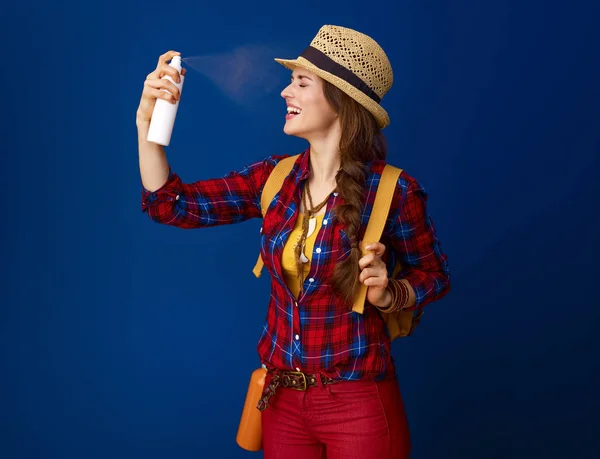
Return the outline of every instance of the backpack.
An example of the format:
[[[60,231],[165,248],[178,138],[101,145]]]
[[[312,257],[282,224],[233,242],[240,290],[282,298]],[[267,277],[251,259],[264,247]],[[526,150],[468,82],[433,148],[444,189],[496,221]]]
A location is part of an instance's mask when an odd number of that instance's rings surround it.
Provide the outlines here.
[[[402,170],[386,163],[381,176],[372,210],[363,239],[371,243],[380,240],[385,224],[397,182]],[[299,155],[294,155],[280,160],[270,174],[264,186],[261,196],[261,209],[264,219],[269,205],[281,187],[284,180],[290,172]],[[391,340],[411,335],[414,329],[420,321],[423,310],[417,311],[400,311],[389,313],[380,313],[384,320]],[[352,311],[363,314],[367,290],[367,286],[361,283],[361,287],[354,302]],[[261,274],[264,265],[260,253],[252,273],[258,278]],[[396,277],[403,267],[398,262],[392,269],[392,277]],[[364,256],[369,252],[362,249]]]

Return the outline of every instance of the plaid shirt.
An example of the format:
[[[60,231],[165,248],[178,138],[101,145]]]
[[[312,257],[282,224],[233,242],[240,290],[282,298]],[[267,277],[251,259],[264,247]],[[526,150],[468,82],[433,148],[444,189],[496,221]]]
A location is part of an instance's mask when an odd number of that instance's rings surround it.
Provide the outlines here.
[[[311,259],[310,271],[304,282],[304,293],[296,300],[284,281],[281,260],[283,246],[294,227],[303,188],[309,175],[309,149],[301,154],[279,192],[270,204],[262,225],[260,249],[265,266],[271,275],[271,293],[266,318],[257,346],[261,361],[267,368],[322,373],[332,378],[353,380],[365,377],[380,379],[395,372],[390,340],[384,321],[376,308],[367,304],[362,315],[354,312],[336,295],[328,282],[338,260],[346,258],[351,250],[349,238],[331,210],[344,199],[336,193],[330,194],[321,229],[317,234]],[[184,228],[197,228],[236,223],[252,218],[262,218],[260,200],[262,189],[270,173],[278,161],[290,155],[269,157],[219,178],[185,184],[170,170],[168,181],[158,190],[152,193],[142,187],[142,209],[153,221]],[[403,171],[398,181],[381,242],[387,247],[384,256],[390,273],[396,259],[404,266],[398,277],[407,279],[416,292],[416,302],[412,309],[420,308],[443,297],[449,289],[449,272],[446,254],[442,253],[433,223],[426,210],[427,194],[421,185]],[[363,236],[373,204],[379,179],[386,162],[377,160],[367,164],[366,192],[359,241]]]

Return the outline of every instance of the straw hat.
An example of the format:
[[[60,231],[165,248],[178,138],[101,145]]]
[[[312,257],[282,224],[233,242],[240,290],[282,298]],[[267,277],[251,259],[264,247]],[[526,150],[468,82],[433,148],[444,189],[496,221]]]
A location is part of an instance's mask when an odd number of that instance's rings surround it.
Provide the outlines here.
[[[390,122],[388,114],[380,105],[380,101],[390,88],[393,81],[393,75],[391,65],[385,53],[378,43],[368,36],[354,30],[338,26],[326,25],[320,29],[308,48],[296,59],[274,59],[279,63],[292,70],[296,67],[307,69],[343,91],[372,113],[376,119],[380,128],[385,128]]]

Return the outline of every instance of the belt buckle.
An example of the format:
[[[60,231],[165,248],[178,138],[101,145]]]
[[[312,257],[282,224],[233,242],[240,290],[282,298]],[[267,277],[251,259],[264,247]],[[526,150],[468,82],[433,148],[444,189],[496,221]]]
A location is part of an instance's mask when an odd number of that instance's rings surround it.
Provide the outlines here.
[[[288,386],[292,389],[300,391],[305,391],[307,388],[307,383],[306,376],[303,372],[295,371],[289,371],[288,374],[300,375],[302,376],[302,380],[304,384],[304,387],[300,387]]]

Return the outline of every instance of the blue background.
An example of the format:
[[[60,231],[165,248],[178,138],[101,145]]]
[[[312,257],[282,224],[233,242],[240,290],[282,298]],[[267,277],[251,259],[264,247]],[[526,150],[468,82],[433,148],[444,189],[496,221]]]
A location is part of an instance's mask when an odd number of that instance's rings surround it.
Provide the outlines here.
[[[234,441],[250,374],[259,364],[255,346],[266,311],[269,279],[256,280],[251,271],[257,255],[260,220],[191,232],[151,223],[141,211],[135,115],[144,80],[161,53],[175,48],[185,56],[226,52],[250,42],[279,46],[287,57],[297,57],[323,24],[344,25],[370,34],[384,47],[393,65],[396,82],[382,104],[390,112],[389,161],[420,179],[430,194],[430,210],[454,273],[451,293],[429,307],[415,336],[392,343],[411,426],[414,459],[588,458],[600,456],[598,327],[600,323],[598,292],[599,96],[599,2],[489,1],[272,2],[110,1],[98,2],[23,2],[3,8],[0,38],[2,45],[3,267],[0,318],[0,458],[262,458],[239,448]],[[171,166],[187,181],[220,176],[270,154],[299,153],[306,144],[282,133],[284,104],[277,91],[249,106],[236,105],[210,80],[191,70],[186,80],[172,143],[167,151]],[[285,85],[290,73],[269,59],[265,66]]]

